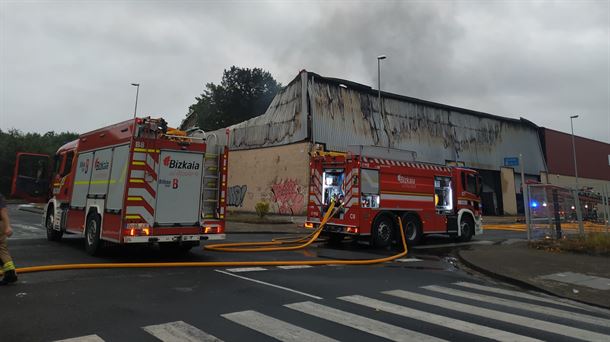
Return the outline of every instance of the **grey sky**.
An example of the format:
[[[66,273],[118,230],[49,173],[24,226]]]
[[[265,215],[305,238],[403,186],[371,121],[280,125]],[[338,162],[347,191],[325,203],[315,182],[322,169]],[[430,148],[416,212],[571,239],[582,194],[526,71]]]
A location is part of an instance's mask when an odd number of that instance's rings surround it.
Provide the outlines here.
[[[119,1],[0,1],[0,128],[42,132],[50,130],[83,132],[130,117],[133,113],[135,90],[129,83],[141,82],[138,114],[165,116],[174,127],[180,122],[207,82],[219,82],[224,69],[232,65],[264,68],[286,85],[302,68],[327,76],[347,79],[377,87],[376,55],[385,54],[389,57],[382,64],[382,89],[400,94],[510,117],[524,117],[542,126],[570,132],[570,115],[579,114],[575,127],[576,134],[610,143],[610,6],[608,1],[568,1],[546,2],[514,1],[409,1],[273,2]]]

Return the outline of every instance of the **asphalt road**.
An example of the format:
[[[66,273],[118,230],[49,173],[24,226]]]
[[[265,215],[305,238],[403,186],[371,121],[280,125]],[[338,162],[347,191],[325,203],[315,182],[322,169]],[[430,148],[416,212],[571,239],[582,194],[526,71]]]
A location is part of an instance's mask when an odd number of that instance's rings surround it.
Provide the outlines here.
[[[451,249],[466,247],[449,247],[414,249],[408,259],[370,266],[325,266],[305,267],[124,269],[65,271],[23,274],[17,285],[0,288],[1,318],[0,341],[44,341],[76,338],[76,341],[212,341],[213,337],[227,341],[261,340],[306,341],[456,340],[463,341],[496,339],[524,341],[528,338],[555,341],[582,340],[610,340],[610,313],[585,306],[506,286],[466,272],[450,262]],[[69,237],[58,243],[47,242],[35,214],[18,212],[10,208],[16,232],[9,245],[18,267],[45,264],[87,262],[246,260],[295,260],[323,258],[373,258],[390,253],[372,251],[367,246],[348,244],[336,249],[320,245],[303,251],[247,254],[202,252],[197,249],[185,256],[167,256],[152,248],[111,248],[100,259],[85,255],[82,238]],[[271,236],[240,234],[229,236],[229,240],[266,240]],[[442,246],[450,242],[439,237],[431,240],[426,246],[435,245]]]

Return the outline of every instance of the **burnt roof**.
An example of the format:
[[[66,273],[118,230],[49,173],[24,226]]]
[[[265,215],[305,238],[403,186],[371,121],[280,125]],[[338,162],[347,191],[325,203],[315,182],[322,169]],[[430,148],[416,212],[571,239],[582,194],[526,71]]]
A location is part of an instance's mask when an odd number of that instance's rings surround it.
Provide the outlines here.
[[[398,94],[382,91],[381,90],[382,97],[408,102],[415,103],[449,111],[454,111],[479,117],[513,123],[523,124],[537,128],[540,127],[531,121],[521,117],[518,119],[501,116],[483,112],[444,104],[416,98]],[[303,70],[301,70],[307,72],[308,78],[313,78],[317,82],[321,81],[325,83],[336,85],[338,86],[342,84],[351,89],[377,96],[378,90],[366,85],[343,79],[322,76],[316,73]],[[301,74],[299,73],[288,85],[289,85],[301,78]]]

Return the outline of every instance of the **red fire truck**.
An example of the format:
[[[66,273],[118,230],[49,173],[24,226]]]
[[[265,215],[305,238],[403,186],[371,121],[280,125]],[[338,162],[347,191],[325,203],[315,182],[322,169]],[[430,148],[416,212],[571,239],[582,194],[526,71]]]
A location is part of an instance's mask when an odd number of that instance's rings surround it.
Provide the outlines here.
[[[311,228],[317,227],[332,200],[343,205],[339,211],[329,222],[324,229],[323,234],[329,236],[331,242],[338,242],[346,236],[369,236],[372,245],[376,247],[386,247],[400,238],[398,230],[397,217],[402,219],[406,240],[411,245],[417,244],[425,234],[448,234],[462,241],[469,241],[473,235],[482,233],[480,197],[481,181],[476,171],[464,168],[415,162],[411,154],[404,151],[360,146],[351,148],[349,153],[318,153],[311,158],[310,165],[311,178],[309,190],[308,213],[306,227]]]
[[[46,201],[43,220],[49,240],[60,240],[65,232],[85,236],[85,246],[88,253],[97,254],[105,241],[121,244],[146,243],[158,243],[160,247],[175,250],[187,250],[199,244],[201,240],[225,239],[224,224],[228,151],[222,147],[206,143],[205,139],[194,139],[179,131],[168,129],[165,120],[147,117],[129,120],[80,135],[78,139],[62,146],[54,157],[54,171],[49,170],[50,158],[46,155],[22,153],[18,155],[11,195]]]

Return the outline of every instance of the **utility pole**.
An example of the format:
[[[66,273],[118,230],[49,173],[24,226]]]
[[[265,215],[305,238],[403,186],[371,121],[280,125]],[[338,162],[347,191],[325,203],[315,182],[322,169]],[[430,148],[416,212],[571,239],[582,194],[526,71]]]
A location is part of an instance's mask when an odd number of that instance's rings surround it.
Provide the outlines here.
[[[577,163],[575,145],[575,141],[573,123],[573,119],[578,118],[580,115],[575,115],[571,116],[570,115],[571,123],[572,140],[573,154],[574,163],[575,179],[576,187],[575,202],[577,217],[579,229],[579,234],[584,236],[584,228],[582,220],[582,211],[580,206],[578,178]]]
[[[137,89],[135,101],[134,115],[134,119],[136,118],[137,110],[137,106],[139,91],[140,84],[138,83],[131,83],[131,85],[136,87]]]
[[[380,65],[380,61],[387,58],[385,55],[380,55],[377,57],[378,71],[378,92],[379,110],[380,116],[382,119],[384,114],[383,109],[383,104],[381,98],[381,80]],[[388,149],[390,146],[390,138],[388,135]]]

